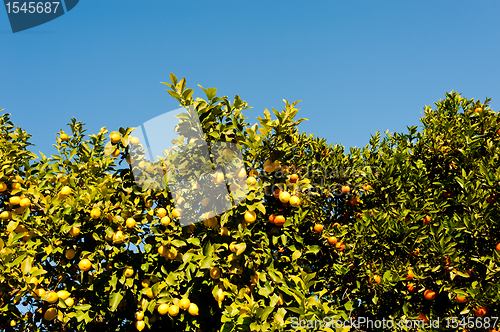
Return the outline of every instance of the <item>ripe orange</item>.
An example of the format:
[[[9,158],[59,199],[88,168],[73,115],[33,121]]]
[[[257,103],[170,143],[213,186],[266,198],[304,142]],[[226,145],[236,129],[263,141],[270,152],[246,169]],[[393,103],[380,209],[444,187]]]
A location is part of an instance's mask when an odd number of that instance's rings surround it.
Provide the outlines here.
[[[328,236],[328,241],[330,245],[335,245],[337,242],[337,238],[334,236],[330,236],[329,238]]]
[[[423,223],[426,225],[430,223],[431,221],[431,217],[427,215],[423,218]]]
[[[319,233],[320,232],[322,232],[324,227],[323,226],[322,224],[317,223],[316,225],[315,223],[314,230]]]
[[[484,317],[487,313],[487,309],[484,307],[480,307],[476,309],[474,309],[475,316],[478,317]]]
[[[154,299],[154,294],[152,290],[152,288],[147,288],[145,293],[147,297],[152,299],[153,297]]]
[[[343,251],[345,248],[345,244],[341,242],[337,242],[335,246],[338,251]]]
[[[405,279],[405,280],[409,280],[413,279],[414,275],[413,271],[410,269],[408,270],[408,274],[406,278]]]
[[[2,211],[0,214],[0,218],[6,220],[4,219],[9,219],[11,216],[11,212],[7,211]]]
[[[210,275],[212,279],[216,280],[220,278],[221,274],[221,269],[217,267],[215,267],[210,270]]]
[[[134,218],[129,218],[126,220],[126,224],[127,228],[134,228],[136,224],[136,222]]]
[[[436,295],[436,294],[433,290],[429,289],[427,289],[424,293],[424,298],[428,300],[431,300],[435,299]]]
[[[17,182],[15,182],[11,184],[11,188],[12,190],[21,189],[21,184]]]
[[[274,218],[274,224],[277,226],[283,226],[286,221],[284,216],[280,215],[279,215]]]
[[[466,296],[458,294],[457,294],[456,298],[459,303],[464,303],[468,301],[466,297]]]
[[[475,109],[475,112],[481,112],[482,110],[482,108],[478,107]]]
[[[500,251],[500,241],[496,246],[495,250],[496,248],[496,251]]]
[[[416,289],[413,283],[409,283],[407,286],[408,291],[412,292],[412,293],[416,291]]]
[[[424,321],[425,322],[429,321],[428,320],[427,316],[423,313],[421,312],[420,311],[418,319],[420,319]]]
[[[1,182],[0,185],[0,192],[3,192],[7,190],[7,185],[3,182]]]
[[[147,201],[146,199],[145,205],[148,209],[149,208],[153,206],[153,200],[149,199]]]
[[[268,220],[272,223],[274,223],[275,218],[273,214],[271,214],[268,219],[270,219]]]
[[[370,191],[372,188],[372,186],[368,184],[366,185],[364,185],[363,188],[365,191]]]
[[[296,182],[298,179],[298,175],[296,174],[292,174],[290,177],[290,182],[292,183],[296,183]]]
[[[115,144],[119,142],[121,139],[121,138],[120,134],[116,133],[112,133],[110,136],[111,142]]]
[[[144,312],[141,310],[142,311],[137,311],[135,315],[136,319],[136,320],[140,321],[143,320],[144,316]]]
[[[279,194],[280,196],[281,190],[278,188],[276,188],[273,192],[273,196],[278,199],[279,199]]]
[[[251,223],[255,222],[256,218],[256,214],[255,211],[253,211],[247,210],[244,215],[244,220],[249,223]]]
[[[62,141],[67,141],[69,137],[68,136],[66,133],[64,133],[60,135],[61,142]]]
[[[342,193],[344,194],[348,194],[350,191],[350,187],[347,185],[343,185],[342,188]]]
[[[381,281],[381,279],[379,275],[375,274],[373,277],[373,279],[378,285]],[[370,282],[371,284],[371,279]]]
[[[111,156],[116,158],[117,157],[120,155],[120,151],[119,149],[115,149],[111,154]]]

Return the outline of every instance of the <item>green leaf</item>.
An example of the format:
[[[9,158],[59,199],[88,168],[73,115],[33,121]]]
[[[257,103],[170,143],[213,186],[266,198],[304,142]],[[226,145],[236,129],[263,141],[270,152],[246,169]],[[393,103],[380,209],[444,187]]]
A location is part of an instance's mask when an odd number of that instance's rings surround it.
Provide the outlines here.
[[[110,309],[112,312],[116,311],[117,308],[123,298],[123,294],[120,292],[116,292],[118,293],[113,293],[110,297],[109,303],[110,307]]]

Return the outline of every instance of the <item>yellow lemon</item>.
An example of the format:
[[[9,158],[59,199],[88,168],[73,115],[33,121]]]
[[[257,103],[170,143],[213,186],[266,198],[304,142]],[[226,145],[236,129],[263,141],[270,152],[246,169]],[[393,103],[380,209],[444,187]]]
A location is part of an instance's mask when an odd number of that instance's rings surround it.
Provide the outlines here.
[[[251,176],[247,178],[247,184],[250,185],[255,185],[256,183],[257,182],[255,177]]]
[[[279,200],[283,203],[288,203],[290,199],[290,194],[288,192],[284,191],[280,192],[279,196]]]
[[[160,304],[157,310],[160,315],[166,315],[164,314],[168,313],[169,307],[169,305],[165,303],[161,304]]]
[[[47,309],[44,315],[44,319],[48,321],[50,321],[54,319],[57,315],[57,310],[54,308],[51,308]]]
[[[21,201],[21,198],[17,196],[13,196],[9,198],[9,203],[12,205],[19,205]]]
[[[57,292],[57,296],[63,300],[65,300],[70,297],[71,294],[67,291],[65,290],[61,290]]]
[[[136,222],[134,218],[128,218],[126,221],[126,226],[129,228],[134,228],[136,224]]]
[[[119,142],[121,139],[121,138],[120,134],[116,133],[112,133],[110,136],[111,142],[115,144]]]
[[[135,326],[138,331],[142,331],[145,327],[145,322],[142,320],[138,320],[137,322],[136,320]]]
[[[65,300],[64,301],[66,305],[66,306],[71,307],[74,305],[74,299],[70,297],[71,298],[68,298]]]
[[[189,307],[188,308],[188,313],[192,315],[193,316],[195,316],[199,314],[199,309],[197,305],[193,303],[190,303]]]
[[[152,290],[152,288],[148,288],[146,291],[146,296],[152,299],[153,297],[154,299],[154,294]]]
[[[263,167],[266,172],[270,173],[274,171],[275,169],[274,163],[269,159],[264,162],[264,166]]]
[[[69,232],[69,233],[72,237],[76,237],[80,232],[81,231],[79,227],[72,226]]]
[[[50,303],[54,303],[58,301],[59,298],[57,293],[53,291],[49,291],[44,294],[42,299]]]
[[[63,141],[67,141],[69,138],[67,134],[66,133],[62,133],[60,136],[60,140]]]
[[[8,211],[2,211],[0,214],[0,218],[4,219],[5,220],[10,218],[11,217],[11,213]]]
[[[117,231],[113,236],[113,243],[118,244],[123,243],[124,239],[124,236],[122,231]]]
[[[137,146],[140,142],[139,138],[135,137],[133,137],[130,139],[130,143],[135,146]]]
[[[166,216],[167,214],[167,212],[165,208],[159,208],[156,213],[159,218],[162,218]]]
[[[31,202],[29,198],[22,198],[20,202],[20,206],[24,208],[26,208],[30,206],[31,204]]]
[[[177,316],[179,312],[179,308],[178,306],[174,304],[175,305],[169,306],[169,307],[168,311],[169,315],[173,316]]]
[[[80,270],[85,271],[91,270],[90,269],[92,265],[91,262],[87,259],[83,259],[79,262],[79,266]]]
[[[171,248],[167,253],[167,257],[172,260],[174,260],[177,256],[177,250],[175,248]]]
[[[75,250],[71,248],[69,249],[67,249],[65,253],[65,257],[70,260],[74,258],[76,254]]]
[[[131,267],[127,267],[126,269],[125,267],[124,273],[125,277],[127,277],[128,278],[133,276],[134,275],[134,271]]]
[[[293,207],[298,207],[300,205],[301,201],[299,197],[294,195],[294,196],[291,197],[289,201],[290,205],[295,206]]]
[[[179,208],[174,208],[172,212],[172,216],[177,219],[178,218],[182,216],[182,210]]]
[[[99,219],[101,216],[101,211],[99,209],[95,208],[93,209],[92,209],[90,214],[92,219]]]
[[[165,216],[161,218],[161,223],[163,226],[167,226],[170,222],[170,218],[167,216]]]
[[[244,215],[244,220],[249,223],[253,223],[256,219],[256,215],[255,211],[251,211],[247,210]]]

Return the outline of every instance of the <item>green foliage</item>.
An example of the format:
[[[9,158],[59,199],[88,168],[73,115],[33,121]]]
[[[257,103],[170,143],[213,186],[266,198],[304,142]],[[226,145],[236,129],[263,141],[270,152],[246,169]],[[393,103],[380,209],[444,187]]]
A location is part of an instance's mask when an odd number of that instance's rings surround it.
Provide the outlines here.
[[[417,319],[422,312],[430,319],[473,316],[475,307],[486,306],[489,316],[498,316],[500,255],[494,248],[500,241],[498,194],[500,182],[500,117],[485,103],[466,99],[454,92],[446,94],[446,99],[436,103],[436,111],[426,106],[421,133],[413,126],[404,134],[375,134],[365,148],[346,151],[342,145],[327,145],[326,140],[298,131],[296,103],[285,102],[284,111],[266,110],[257,124],[247,123],[242,111],[250,107],[240,98],[216,97],[216,88],[203,89],[207,99],[195,98],[185,82],[171,75],[168,93],[184,107],[195,106],[207,142],[231,142],[241,145],[248,175],[256,178],[243,202],[213,220],[182,228],[172,214],[177,198],[167,190],[154,189],[154,176],[146,179],[151,186],[143,189],[135,183],[132,171],[143,168],[142,159],[125,161],[131,150],[143,151],[142,147],[130,144],[134,128],[122,128],[109,134],[120,134],[120,142],[108,142],[106,127],[96,135],[84,136],[83,124],[72,119],[67,141],[61,129],[57,142],[58,155],[39,157],[27,150],[30,136],[10,122],[8,114],[0,117],[0,182],[8,187],[0,193],[1,210],[7,212],[0,225],[0,324],[5,327],[14,319],[17,324],[14,330],[47,331],[135,331],[135,313],[143,310],[146,328],[155,331],[275,331],[308,330],[292,327],[296,321],[345,320],[362,316],[374,319]],[[181,309],[177,316],[158,314],[159,304],[178,305],[182,297],[199,306],[199,316]],[[67,290],[75,302],[72,306],[61,299],[52,304],[36,295],[36,288],[51,291]],[[300,198],[300,204],[283,203],[277,196],[282,190]],[[29,208],[8,202],[14,196],[31,199]],[[57,317],[51,321],[41,319],[48,308],[57,308]],[[146,175],[168,169],[169,165],[159,163],[155,168],[143,170]],[[162,224],[157,209],[165,208],[171,222]],[[424,300],[423,291],[430,288],[438,294],[434,300]],[[90,271],[81,271],[78,264],[85,258],[91,262]],[[256,222],[248,222],[243,219],[246,211],[256,212]],[[457,303],[456,294],[467,295],[468,303]],[[220,278],[210,276],[213,268],[220,268]],[[68,248],[75,250],[75,258],[66,257]],[[286,218],[283,226],[275,222],[278,216]],[[126,227],[129,217],[136,221],[134,227]],[[319,233],[312,228],[319,223],[325,228]],[[335,327],[322,327],[323,331],[342,331]],[[129,277],[124,272],[128,266],[135,272]],[[188,166],[194,160],[185,160],[177,165]],[[71,194],[63,195],[63,187],[71,188]],[[190,130],[180,122],[179,131]],[[413,279],[407,278],[409,270],[413,271]],[[413,282],[414,293],[407,288]],[[337,243],[328,243],[335,236]]]

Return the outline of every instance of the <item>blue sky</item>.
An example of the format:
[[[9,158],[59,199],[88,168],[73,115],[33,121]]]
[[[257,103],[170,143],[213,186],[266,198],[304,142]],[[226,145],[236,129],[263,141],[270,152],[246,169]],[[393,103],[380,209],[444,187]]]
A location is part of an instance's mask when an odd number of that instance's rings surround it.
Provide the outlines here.
[[[74,117],[87,124],[88,134],[98,132],[104,125],[111,131],[122,127],[132,127],[178,107],[177,101],[170,97],[161,81],[169,81],[169,73],[186,78],[188,87],[195,89],[195,96],[205,97],[198,85],[218,88],[218,94],[232,97],[237,94],[255,108],[244,112],[253,124],[265,108],[283,109],[283,100],[302,100],[298,116],[308,118],[299,129],[328,139],[328,143],[343,143],[345,147],[364,146],[375,131],[406,132],[406,126],[418,125],[423,106],[433,104],[454,89],[465,97],[478,99],[493,98],[491,107],[498,111],[500,99],[499,63],[500,2],[492,0],[472,1],[292,1],[181,1],[159,0],[82,0],[72,11],[55,20],[23,32],[12,34],[5,9],[0,8],[0,107],[12,115],[13,122],[33,135],[34,152],[54,153],[55,134]]]

